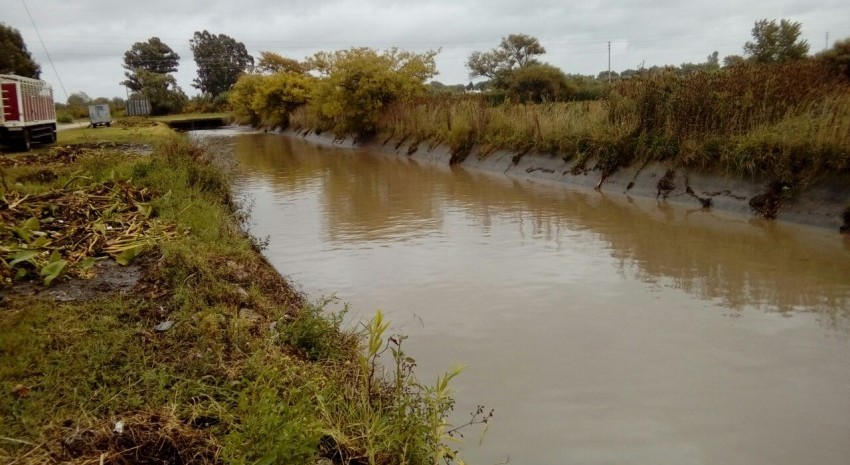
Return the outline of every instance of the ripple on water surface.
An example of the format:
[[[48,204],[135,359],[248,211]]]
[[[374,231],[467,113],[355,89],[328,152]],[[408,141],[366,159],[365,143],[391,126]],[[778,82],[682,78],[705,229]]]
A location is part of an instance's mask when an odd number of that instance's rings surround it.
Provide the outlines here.
[[[352,314],[366,318],[382,307],[400,330],[411,335],[408,350],[416,357],[420,375],[427,380],[457,362],[470,366],[457,382],[457,422],[480,402],[496,409],[496,419],[480,448],[473,433],[463,449],[473,463],[561,463],[746,464],[850,464],[850,323],[850,254],[847,243],[834,234],[703,211],[690,211],[657,202],[539,185],[482,173],[418,163],[410,158],[324,148],[276,135],[241,135],[234,142],[245,173],[236,186],[254,199],[252,233],[270,237],[269,259],[313,296],[331,293],[352,304]]]

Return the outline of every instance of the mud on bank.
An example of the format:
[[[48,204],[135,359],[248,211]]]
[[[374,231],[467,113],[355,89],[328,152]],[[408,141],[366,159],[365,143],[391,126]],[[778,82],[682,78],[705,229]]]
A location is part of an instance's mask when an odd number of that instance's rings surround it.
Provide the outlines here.
[[[288,130],[283,134],[304,138],[315,143],[348,148],[356,148],[407,157],[427,162],[501,173],[508,176],[557,183],[581,189],[594,189],[606,193],[656,199],[660,202],[670,202],[694,208],[710,208],[742,215],[759,217],[831,229],[841,233],[850,232],[850,174],[840,174],[820,177],[813,181],[796,185],[784,184],[771,179],[757,179],[740,177],[717,171],[698,170],[680,167],[671,163],[653,162],[607,171],[598,160],[530,152],[520,153],[504,150],[483,153],[475,146],[461,157],[445,145],[436,146],[403,140],[371,140],[356,143],[352,138],[339,139],[324,133]]]

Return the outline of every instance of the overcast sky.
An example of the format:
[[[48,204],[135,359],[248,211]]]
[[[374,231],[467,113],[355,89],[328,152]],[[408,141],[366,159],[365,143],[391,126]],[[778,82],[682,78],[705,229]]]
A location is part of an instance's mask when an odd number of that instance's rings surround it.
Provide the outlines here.
[[[417,51],[440,48],[437,80],[449,84],[469,82],[464,63],[471,51],[493,49],[504,35],[523,32],[537,37],[549,52],[542,58],[569,73],[595,74],[608,68],[608,40],[611,44],[612,69],[616,71],[644,66],[700,62],[715,49],[723,56],[741,53],[755,20],[786,18],[803,23],[803,33],[813,52],[823,50],[827,32],[833,40],[850,36],[850,0],[720,0],[691,2],[668,0],[589,0],[577,1],[555,0],[209,0],[25,0],[58,73],[53,70],[21,0],[0,0],[0,21],[20,30],[31,53],[43,68],[42,78],[53,83],[57,101],[66,100],[62,87],[69,93],[82,91],[91,96],[124,96],[122,55],[134,43],[157,35],[182,57],[176,79],[190,96],[198,92],[190,85],[196,71],[188,42],[195,31],[206,29],[213,33],[224,33],[244,43],[252,55],[270,50],[299,60],[318,51],[363,46],[379,48],[397,47]]]

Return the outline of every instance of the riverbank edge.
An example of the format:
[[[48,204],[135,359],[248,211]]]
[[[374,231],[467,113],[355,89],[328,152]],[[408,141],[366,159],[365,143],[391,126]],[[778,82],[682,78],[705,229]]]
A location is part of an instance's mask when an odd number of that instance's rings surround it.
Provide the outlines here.
[[[499,150],[483,155],[476,147],[460,161],[445,145],[431,146],[394,140],[381,141],[377,140],[356,141],[352,138],[339,139],[328,133],[288,129],[280,132],[285,136],[298,138],[321,145],[341,148],[365,150],[411,158],[418,161],[442,165],[454,165],[467,169],[497,173],[510,177],[557,184],[583,190],[596,190],[601,193],[651,199],[681,205],[687,208],[708,208],[749,217],[759,216],[780,221],[843,232],[850,230],[850,175],[835,175],[823,177],[798,189],[776,183],[768,179],[749,179],[714,171],[690,169],[664,162],[651,162],[641,166],[627,166],[604,177],[601,171],[585,168],[594,165],[594,161],[577,162],[575,156],[566,161],[563,156],[531,152],[522,154],[506,150]]]
[[[0,461],[26,464],[60,460],[75,463],[138,461],[216,463],[347,461],[353,455],[370,457],[374,463],[391,463],[393,459],[424,464],[423,457],[452,456],[425,413],[443,416],[449,405],[407,388],[388,401],[390,386],[375,369],[377,356],[363,352],[364,336],[373,337],[383,347],[384,326],[363,333],[341,328],[341,317],[326,314],[305,298],[293,283],[270,264],[243,226],[246,213],[233,198],[228,174],[233,168],[232,152],[195,144],[158,126],[138,142],[151,150],[143,155],[124,153],[122,147],[73,143],[62,146],[87,148],[104,162],[78,159],[60,167],[53,156],[29,157],[10,173],[16,179],[47,164],[54,177],[30,185],[47,191],[65,186],[68,177],[88,175],[89,162],[105,172],[90,176],[93,183],[116,182],[152,189],[152,217],[175,223],[181,233],[172,240],[149,245],[134,263],[123,267],[102,256],[91,281],[63,274],[49,288],[36,281],[0,288],[0,427],[8,437],[0,438]],[[372,366],[371,373],[357,367],[364,361]],[[411,408],[400,414],[401,401]]]

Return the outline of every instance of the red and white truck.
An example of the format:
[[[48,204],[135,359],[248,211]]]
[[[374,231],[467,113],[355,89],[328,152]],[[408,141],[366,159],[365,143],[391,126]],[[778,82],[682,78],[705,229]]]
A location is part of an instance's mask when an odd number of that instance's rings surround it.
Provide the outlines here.
[[[56,121],[54,101],[50,84],[44,81],[15,75],[0,75],[0,97],[2,97],[2,112],[0,112],[0,144],[26,150],[30,150],[32,142],[52,143],[56,142]]]

